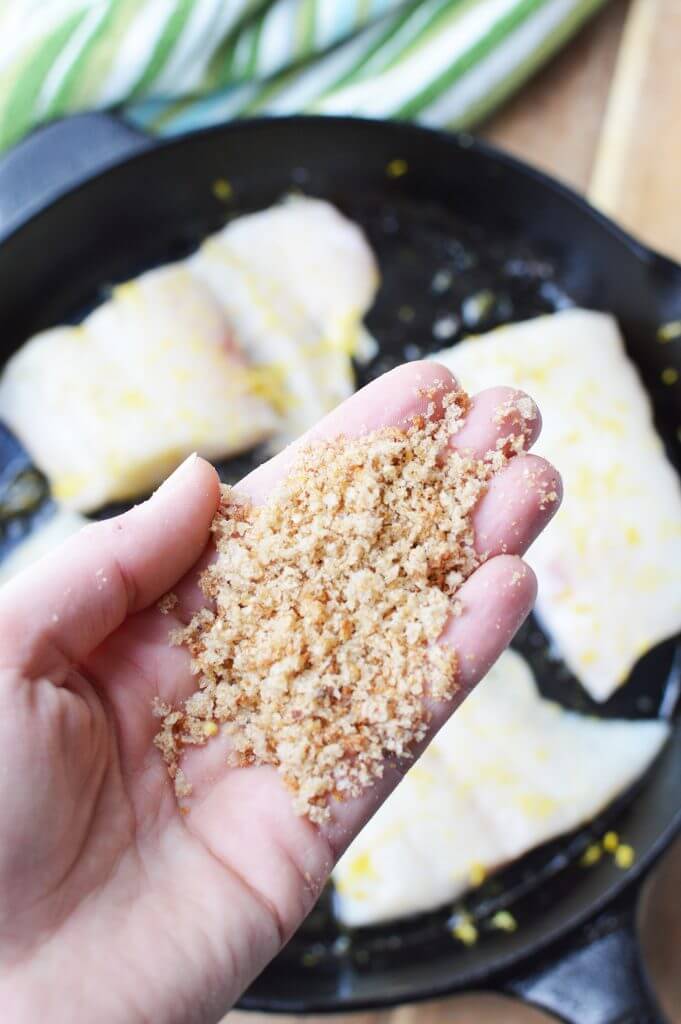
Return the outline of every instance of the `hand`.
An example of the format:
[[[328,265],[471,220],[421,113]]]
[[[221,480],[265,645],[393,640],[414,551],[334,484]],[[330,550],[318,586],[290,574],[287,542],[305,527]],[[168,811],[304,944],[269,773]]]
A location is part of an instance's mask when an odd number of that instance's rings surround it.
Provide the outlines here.
[[[292,812],[289,796],[272,767],[236,769],[226,766],[220,738],[187,754],[184,766],[194,789],[188,815],[180,813],[161,759],[152,742],[158,725],[150,710],[155,696],[172,703],[194,691],[187,651],[168,645],[169,629],[187,621],[202,602],[195,580],[202,560],[209,558],[209,528],[218,503],[218,477],[207,463],[193,456],[147,502],[116,519],[92,525],[0,592],[0,1001],[12,1024],[39,1021],[180,1024],[217,1021],[297,928],[314,903],[336,859],[400,776],[394,767],[363,798],[335,806],[331,822],[320,830]],[[460,589],[464,612],[447,626],[441,642],[454,644],[459,654],[461,693],[469,692],[505,647],[533,604],[536,582],[519,557],[557,508],[542,501],[541,491],[561,488],[556,472],[532,455],[513,459],[491,485],[475,513],[478,545],[491,556]],[[454,380],[442,367],[424,362],[402,367],[359,392],[315,429],[317,435],[351,434],[400,421],[423,409],[416,391],[439,378],[452,388]],[[509,389],[493,389],[477,396],[455,444],[482,454],[510,429],[493,414],[509,397]],[[245,479],[238,489],[261,502],[294,456],[289,449]],[[171,615],[162,616],[155,602],[170,588],[181,598]],[[454,708],[436,705],[433,733]],[[532,460],[532,489],[522,474]]]

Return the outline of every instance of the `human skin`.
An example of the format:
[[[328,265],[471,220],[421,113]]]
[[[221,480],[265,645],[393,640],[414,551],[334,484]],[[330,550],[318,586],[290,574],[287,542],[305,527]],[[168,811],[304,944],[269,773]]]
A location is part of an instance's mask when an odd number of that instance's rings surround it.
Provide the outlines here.
[[[399,779],[405,766],[387,766],[382,780],[358,799],[333,805],[330,823],[319,828],[293,813],[289,795],[272,767],[228,767],[222,737],[188,753],[183,766],[193,787],[188,814],[181,814],[153,739],[159,723],[150,713],[154,697],[174,703],[195,690],[186,650],[168,645],[168,633],[203,604],[196,575],[210,557],[209,529],[219,498],[217,474],[207,462],[193,456],[147,501],[119,518],[91,525],[0,591],[0,1000],[4,1019],[13,1022],[201,1024],[217,1021],[294,932],[313,905],[336,859]],[[514,457],[490,486],[475,512],[476,546],[489,557],[459,590],[464,613],[448,622],[440,642],[453,644],[458,654],[458,692],[454,701],[433,704],[430,738],[503,650],[533,605],[537,584],[520,557],[560,503],[544,501],[546,491],[561,492],[557,471],[534,455]],[[390,373],[354,396],[313,430],[316,436],[354,435],[384,425],[405,423],[428,402],[419,392],[437,381],[455,387],[450,372],[434,363],[413,363]],[[477,396],[453,444],[482,454],[511,430],[496,414],[513,392],[501,387]],[[243,480],[237,489],[257,503],[264,500],[295,454],[288,450]],[[171,588],[181,599],[169,615],[162,615],[155,602]],[[537,415],[528,443],[534,442],[541,422]]]

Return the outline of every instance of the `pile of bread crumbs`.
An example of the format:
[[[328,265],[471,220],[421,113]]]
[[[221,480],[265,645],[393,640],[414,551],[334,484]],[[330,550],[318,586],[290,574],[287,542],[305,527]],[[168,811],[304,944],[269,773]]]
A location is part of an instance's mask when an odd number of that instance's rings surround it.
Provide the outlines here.
[[[423,698],[451,699],[456,687],[456,651],[436,643],[450,615],[458,613],[456,591],[482,560],[474,548],[473,512],[491,477],[524,445],[524,429],[535,410],[515,409],[515,431],[482,459],[452,451],[443,459],[443,450],[459,427],[470,402],[462,391],[443,393],[436,413],[437,387],[429,392],[428,411],[403,429],[385,428],[358,438],[315,442],[302,452],[290,474],[262,507],[244,504],[226,487],[213,526],[219,556],[200,581],[204,592],[215,604],[197,613],[189,625],[173,634],[173,642],[188,646],[199,687],[179,710],[160,704],[155,711],[164,720],[156,740],[180,797],[191,791],[179,765],[186,744],[203,744],[221,728],[229,733],[234,765],[275,765],[292,794],[295,810],[319,824],[329,818],[329,800],[355,797],[382,774],[384,761],[409,757],[412,746],[425,736],[429,715]]]

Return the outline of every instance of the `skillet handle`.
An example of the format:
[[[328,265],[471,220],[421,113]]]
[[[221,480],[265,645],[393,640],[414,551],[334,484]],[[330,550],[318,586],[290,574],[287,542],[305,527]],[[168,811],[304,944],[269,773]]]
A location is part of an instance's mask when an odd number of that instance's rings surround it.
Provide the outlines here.
[[[0,243],[11,233],[42,209],[101,170],[153,144],[150,138],[112,115],[101,113],[84,113],[53,122],[34,131],[0,159]]]
[[[635,901],[639,888],[635,886],[632,893],[626,892],[619,907],[602,913],[563,946],[557,954],[549,955],[539,968],[527,975],[513,978],[504,987],[507,992],[553,1014],[567,1024],[665,1024],[665,1019],[652,993],[640,955],[635,926]]]

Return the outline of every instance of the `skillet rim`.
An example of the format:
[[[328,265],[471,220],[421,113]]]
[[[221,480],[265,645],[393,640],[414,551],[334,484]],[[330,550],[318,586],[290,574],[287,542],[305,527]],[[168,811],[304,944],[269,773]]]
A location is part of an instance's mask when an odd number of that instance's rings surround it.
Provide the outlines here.
[[[118,169],[141,161],[155,153],[181,147],[188,141],[221,134],[231,135],[244,131],[262,131],[272,124],[295,127],[299,123],[318,125],[335,124],[372,126],[378,129],[438,138],[444,145],[453,145],[464,151],[473,150],[486,159],[520,174],[575,206],[642,262],[658,267],[662,272],[678,275],[681,286],[681,263],[645,243],[597,208],[573,188],[547,173],[481,138],[465,131],[450,131],[409,122],[347,115],[272,115],[247,118],[205,126],[195,130],[161,138],[154,136],[122,118],[100,111],[99,116],[130,128],[149,144],[130,153],[117,156],[92,170],[84,172],[72,184],[58,190],[56,194],[20,220],[5,234],[0,236],[0,246],[4,246],[45,211],[88,186],[92,182]],[[83,115],[73,115],[49,123],[29,134],[22,142],[30,141],[44,128],[55,126]]]

